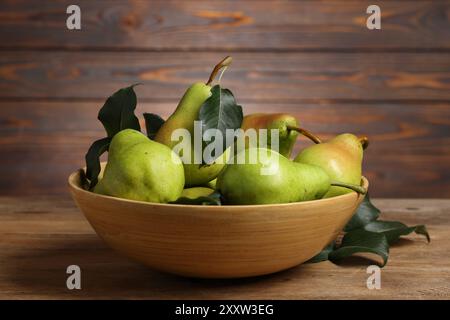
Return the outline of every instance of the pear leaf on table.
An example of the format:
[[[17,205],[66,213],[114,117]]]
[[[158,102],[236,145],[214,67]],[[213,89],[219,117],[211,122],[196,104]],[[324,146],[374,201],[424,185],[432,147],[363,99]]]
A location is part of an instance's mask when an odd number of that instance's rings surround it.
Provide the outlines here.
[[[137,98],[134,89],[134,85],[120,89],[107,99],[105,103],[98,113],[98,120],[100,120],[106,130],[108,137],[112,137],[121,130],[128,129],[134,129],[140,132],[140,126],[139,121],[134,112],[137,102]]]
[[[336,249],[328,254],[328,259],[334,262],[350,256],[356,253],[372,253],[380,256],[383,260],[382,268],[387,262],[389,254],[389,245],[387,237],[382,233],[373,232],[362,229],[358,229],[346,233],[342,240],[341,245]]]
[[[111,137],[105,137],[107,138],[100,139],[94,142],[90,147],[88,151],[85,156],[86,166],[86,178],[90,181],[89,188],[91,191],[98,182],[98,176],[101,170],[100,161],[100,157],[104,152],[108,151],[109,146],[112,139]]]
[[[355,253],[375,253],[382,257],[385,265],[387,261],[389,253],[389,246],[397,241],[401,236],[409,234],[413,232],[420,235],[424,235],[429,243],[430,237],[425,225],[418,225],[409,227],[403,223],[398,221],[389,221],[377,220],[380,214],[380,210],[371,203],[368,194],[364,200],[344,230],[347,232],[343,238],[341,246],[336,247],[335,243],[331,243],[326,247],[317,255],[309,260],[308,262],[314,263],[328,260],[335,261],[348,257]]]
[[[364,198],[362,202],[355,213],[347,224],[344,229],[345,232],[349,232],[349,231],[361,228],[373,221],[377,220],[380,214],[380,210],[373,205],[370,200],[369,193],[367,193]]]
[[[430,237],[425,225],[418,225],[409,227],[401,222],[397,221],[386,221],[378,220],[365,225],[364,230],[372,232],[381,233],[385,235],[390,245],[391,244],[397,241],[403,235],[407,235],[413,232],[417,234],[424,235],[429,243],[430,241]]]
[[[202,105],[199,112],[199,119],[202,123],[202,128],[204,135],[208,129],[218,130],[222,135],[222,141],[217,141],[215,140],[209,144],[218,144],[222,147],[221,154],[214,154],[214,158],[219,157],[234,141],[226,141],[231,139],[226,139],[226,130],[231,129],[235,130],[241,127],[243,116],[242,107],[236,103],[235,99],[231,91],[220,87],[220,85],[215,85],[211,90],[211,95]]]
[[[221,204],[221,194],[217,192],[215,192],[207,196],[202,196],[194,199],[185,197],[181,197],[175,201],[169,203],[173,204],[177,204],[198,205],[216,205],[220,206]]]
[[[144,113],[143,115],[145,120],[147,135],[153,141],[157,133],[160,128],[165,122],[165,120],[158,115],[153,113]]]

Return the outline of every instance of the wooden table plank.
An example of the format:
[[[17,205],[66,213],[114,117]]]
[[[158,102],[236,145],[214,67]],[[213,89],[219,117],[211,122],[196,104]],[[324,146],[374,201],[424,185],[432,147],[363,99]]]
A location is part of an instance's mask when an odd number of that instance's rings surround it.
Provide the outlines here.
[[[366,28],[366,10],[372,1],[228,1],[146,1],[142,0],[118,1],[107,0],[97,1],[81,0],[77,1],[82,13],[82,31],[70,31],[65,28],[66,9],[73,1],[55,1],[23,0],[19,1],[2,1],[0,5],[0,38],[8,40],[0,42],[0,47],[33,48],[94,48],[154,50],[254,50],[336,50],[390,49],[441,50],[450,48],[449,2],[444,0],[424,1],[376,1],[381,8],[382,30],[371,31]]]
[[[381,272],[381,290],[367,290],[366,285],[366,268],[369,263],[362,259],[354,258],[338,266],[328,262],[316,264],[306,264],[273,275],[239,280],[203,280],[177,277],[153,271],[118,255],[102,243],[70,199],[66,197],[30,197],[24,198],[0,197],[0,299],[40,299],[44,298],[81,299],[91,298],[178,299],[391,299],[450,299],[450,266],[448,255],[450,248],[450,200],[420,199],[389,200],[377,199],[373,202],[383,210],[382,218],[400,220],[409,224],[426,224],[431,234],[432,242],[428,245],[424,239],[415,235],[408,236],[392,247],[388,264]],[[77,263],[82,269],[82,291],[70,291],[65,288],[66,266]]]
[[[360,135],[367,134],[372,143],[365,153],[364,174],[370,179],[372,195],[379,197],[450,197],[450,179],[448,167],[450,160],[450,104],[419,103],[415,104],[325,103],[315,104],[301,103],[265,103],[242,102],[245,113],[263,112],[287,112],[297,117],[302,125],[325,138],[344,132],[353,132]],[[67,192],[66,179],[71,172],[84,165],[84,155],[92,142],[104,136],[103,128],[96,118],[103,101],[93,102],[2,102],[0,109],[0,147],[4,156],[0,157],[0,194],[18,195],[55,194],[63,194]],[[141,117],[143,112],[153,112],[167,117],[175,107],[176,101],[165,103],[143,103],[139,100],[136,114]],[[296,145],[296,151],[310,143],[302,137]],[[137,89],[139,94],[147,89],[143,86]]]
[[[222,79],[221,83],[232,90],[238,100],[246,99],[269,102],[285,102],[329,100],[355,101],[360,99],[373,101],[390,100],[431,100],[450,101],[450,53],[255,53],[231,53],[234,59],[233,63]],[[143,83],[142,89],[138,88],[139,98],[154,101],[173,99],[178,100],[188,86],[195,82],[206,81],[212,68],[228,51],[208,53],[186,52],[74,52],[4,51],[0,57],[0,98],[35,99],[104,99],[120,88],[136,83]]]

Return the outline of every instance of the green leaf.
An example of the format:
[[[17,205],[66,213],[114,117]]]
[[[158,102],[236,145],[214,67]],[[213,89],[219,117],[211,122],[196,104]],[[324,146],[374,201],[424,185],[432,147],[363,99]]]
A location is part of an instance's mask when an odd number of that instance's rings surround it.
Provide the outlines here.
[[[223,152],[227,148],[231,145],[233,141],[226,141],[226,130],[231,129],[235,130],[241,127],[243,116],[242,107],[236,104],[235,98],[230,90],[221,88],[220,85],[215,85],[211,90],[211,95],[204,103],[201,107],[199,113],[199,120],[202,121],[202,128],[204,133],[209,129],[214,129],[219,130],[222,134],[222,144],[223,148],[221,154],[214,154],[215,158],[219,157]],[[218,141],[213,141],[210,143],[218,143]]]
[[[121,130],[128,129],[134,129],[140,131],[140,126],[138,118],[135,116],[134,111],[136,107],[137,101],[136,95],[133,89],[135,85],[120,89],[107,99],[105,103],[98,113],[98,118],[102,123],[107,133],[108,137],[112,137]]]
[[[352,230],[358,229],[373,221],[374,221],[378,218],[380,214],[380,210],[373,205],[370,200],[368,192],[365,197],[355,213],[347,224],[344,229],[345,232],[348,232]]]
[[[363,229],[359,229],[347,233],[342,240],[340,247],[328,254],[329,259],[334,262],[350,256],[356,253],[371,253],[379,255],[383,260],[382,268],[387,263],[389,252],[389,244],[385,235],[381,233],[371,232]]]
[[[410,227],[400,222],[396,221],[384,221],[378,220],[380,221],[375,221],[368,224],[364,226],[364,230],[372,232],[381,233],[385,235],[390,245],[391,244],[397,241],[401,237],[399,236],[407,235],[413,232],[426,236],[428,242],[430,242],[430,237],[428,231],[424,225],[418,225]]]
[[[413,232],[425,236],[430,243],[430,237],[425,225],[418,225],[410,227],[398,221],[377,221],[381,211],[373,205],[370,201],[369,195],[367,193],[366,196],[354,215],[345,227],[346,234],[343,238],[340,246],[338,248],[334,243],[330,244],[317,255],[307,262],[317,262],[324,261],[328,259],[334,262],[350,256],[356,253],[371,253],[379,255],[383,260],[383,266],[387,263],[389,252],[389,245],[397,241],[403,235],[407,235]]]
[[[325,261],[329,260],[328,259],[329,254],[333,251],[335,244],[334,240],[333,242],[329,244],[318,254],[306,262],[307,263],[315,263]]]
[[[90,183],[89,189],[93,190],[93,187],[97,184],[98,180],[98,176],[101,170],[100,161],[100,157],[103,153],[107,151],[112,138],[108,137],[96,141],[91,145],[88,151],[85,156],[86,166],[86,178],[89,179]]]
[[[89,181],[86,176],[86,172],[82,169],[79,169],[78,174],[79,172],[80,182],[80,186],[85,190],[89,190],[89,185],[90,185]]]
[[[153,113],[144,113],[143,115],[145,120],[147,135],[150,139],[154,140],[155,137],[158,131],[163,124],[164,124],[165,120],[158,115],[157,115]]]
[[[215,192],[208,196],[202,196],[194,199],[185,197],[181,197],[175,201],[169,203],[173,204],[177,204],[198,205],[215,205],[220,206],[221,204],[221,194],[217,192]]]

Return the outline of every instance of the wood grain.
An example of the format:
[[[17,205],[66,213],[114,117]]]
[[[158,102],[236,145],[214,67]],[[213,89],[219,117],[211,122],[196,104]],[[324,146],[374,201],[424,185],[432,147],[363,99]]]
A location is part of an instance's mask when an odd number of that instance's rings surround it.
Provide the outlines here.
[[[372,104],[368,103],[346,104],[331,104],[327,103],[315,104],[280,103],[268,104],[251,102],[243,104],[245,114],[264,110],[266,112],[287,112],[297,117],[302,125],[323,137],[328,138],[338,133],[351,132],[359,135],[366,134],[372,143],[365,153],[364,172],[371,182],[371,194],[380,197],[450,197],[450,179],[448,167],[450,160],[450,104],[421,103],[417,104]],[[84,155],[92,142],[104,136],[103,128],[96,118],[97,113],[103,101],[97,102],[3,102],[0,111],[0,146],[4,156],[0,157],[0,194],[19,195],[44,194],[67,194],[66,179],[70,172],[84,165]],[[145,112],[153,112],[167,117],[176,106],[176,100],[171,103],[138,103],[137,115]],[[307,139],[300,139],[296,146],[296,151],[308,145]]]
[[[228,53],[234,57],[234,62],[221,81],[224,86],[231,88],[248,113],[257,111],[293,113],[307,127],[326,137],[341,132],[367,133],[373,143],[366,153],[365,172],[371,182],[374,195],[385,197],[450,197],[449,159],[450,57],[450,3],[444,0],[428,1],[378,1],[382,11],[382,31],[370,31],[365,27],[366,9],[370,1],[268,1],[258,0],[226,1],[162,0],[158,1],[78,0],[82,13],[82,31],[68,31],[65,26],[66,10],[71,1],[8,0],[0,3],[0,146],[0,194],[16,195],[49,194],[66,194],[65,179],[73,169],[82,165],[85,152],[90,143],[104,134],[95,117],[105,98],[119,88],[138,82],[144,84],[136,88],[142,110],[152,110],[165,116],[169,114],[188,85],[195,81],[205,81],[213,65]],[[306,144],[301,141],[296,150]]]
[[[375,101],[386,100],[450,100],[450,54],[383,53],[233,53],[234,62],[222,79],[221,83],[232,90],[239,101],[243,99],[272,102],[312,99],[370,100]],[[180,98],[188,86],[197,81],[206,81],[214,65],[225,56],[225,52],[218,53],[172,52],[168,53],[116,52],[29,52],[5,51],[0,57],[0,98],[33,99],[104,99],[120,88],[136,83],[143,83],[137,90],[139,98],[155,101]]]
[[[272,51],[293,50],[337,50],[394,49],[437,50],[450,49],[449,33],[450,27],[449,17],[450,5],[448,1],[376,1],[382,11],[382,31],[369,31],[366,26],[366,8],[373,2],[367,1],[261,1],[147,1],[142,0],[118,1],[105,0],[99,1],[77,0],[82,12],[82,31],[70,31],[65,28],[66,8],[73,3],[67,0],[57,1],[22,0],[18,1],[2,1],[0,5],[0,38],[8,40],[0,42],[0,47],[9,48],[77,49],[84,48],[100,49],[179,50],[268,50]]]
[[[382,218],[386,220],[400,220],[410,225],[426,223],[433,241],[428,245],[422,236],[412,235],[406,237],[391,248],[388,264],[381,270],[381,290],[367,290],[366,285],[367,275],[366,266],[374,263],[360,258],[352,258],[338,266],[329,262],[306,264],[274,275],[236,280],[202,280],[178,277],[156,272],[120,256],[101,242],[71,199],[58,197],[32,197],[20,198],[0,197],[0,276],[1,282],[0,299],[52,299],[56,298],[67,299],[121,299],[125,298],[138,299],[390,299],[450,299],[450,265],[447,254],[450,249],[450,200],[389,200],[375,199],[375,204],[382,209]],[[72,264],[78,264],[82,270],[82,290],[66,290],[66,267]]]

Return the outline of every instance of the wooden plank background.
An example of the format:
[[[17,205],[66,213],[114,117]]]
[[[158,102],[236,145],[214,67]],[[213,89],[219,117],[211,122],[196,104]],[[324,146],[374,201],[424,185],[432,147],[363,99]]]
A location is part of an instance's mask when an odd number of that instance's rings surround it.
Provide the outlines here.
[[[294,114],[304,126],[326,137],[343,132],[367,134],[372,142],[365,156],[364,173],[371,180],[371,194],[380,197],[450,197],[450,1],[378,1],[382,11],[382,30],[370,31],[365,25],[367,1],[264,1],[260,0],[228,1],[77,1],[82,13],[82,31],[68,31],[65,26],[67,1],[16,0],[0,2],[0,194],[11,195],[67,194],[66,178],[70,172],[83,165],[84,155],[91,142],[104,134],[95,116],[106,97],[121,87],[138,82],[138,113],[155,112],[168,117],[189,83],[206,80],[212,66],[225,55],[231,54],[235,60],[222,79],[222,84],[231,89],[246,112],[288,112]],[[308,144],[305,140],[299,140],[297,150]]]

